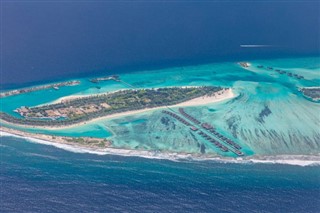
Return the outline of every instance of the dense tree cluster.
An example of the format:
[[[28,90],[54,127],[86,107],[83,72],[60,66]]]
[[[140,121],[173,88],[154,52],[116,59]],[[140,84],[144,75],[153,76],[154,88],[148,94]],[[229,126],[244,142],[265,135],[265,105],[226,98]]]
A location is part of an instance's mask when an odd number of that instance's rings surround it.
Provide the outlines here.
[[[90,113],[86,113],[80,116],[74,116],[63,119],[58,119],[54,120],[48,119],[32,118],[28,117],[22,118],[15,117],[3,112],[0,112],[0,117],[1,119],[11,123],[36,126],[63,126],[91,120],[91,119],[122,112],[162,106],[173,105],[206,95],[210,95],[221,90],[221,87],[205,86],[201,87],[190,87],[186,88],[176,87],[152,89],[126,90],[119,91],[112,93],[75,99],[61,103],[52,104],[29,108],[30,112],[35,114],[40,113],[45,114],[45,110],[56,110],[69,107],[76,108],[80,108],[88,104],[93,104],[97,105],[107,103],[111,108],[104,108],[95,112]]]

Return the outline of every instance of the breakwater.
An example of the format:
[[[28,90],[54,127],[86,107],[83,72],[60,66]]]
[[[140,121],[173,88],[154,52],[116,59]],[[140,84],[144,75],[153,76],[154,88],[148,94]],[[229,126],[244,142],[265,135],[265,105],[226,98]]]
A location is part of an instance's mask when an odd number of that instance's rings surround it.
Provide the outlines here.
[[[80,81],[75,80],[73,81],[69,81],[57,83],[50,84],[39,86],[32,87],[28,88],[13,90],[5,92],[0,93],[0,98],[16,95],[32,92],[42,90],[48,89],[52,88],[57,90],[60,88],[58,87],[68,86],[72,86],[79,85],[80,83]]]

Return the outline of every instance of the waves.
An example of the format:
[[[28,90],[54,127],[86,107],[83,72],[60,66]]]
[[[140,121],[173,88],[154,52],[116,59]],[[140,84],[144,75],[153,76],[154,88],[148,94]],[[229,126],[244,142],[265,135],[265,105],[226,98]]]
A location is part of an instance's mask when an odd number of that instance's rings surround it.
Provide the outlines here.
[[[0,132],[0,137],[12,137],[19,138],[25,140],[29,142],[52,146],[68,151],[76,153],[85,153],[99,155],[114,155],[132,157],[139,157],[151,159],[162,159],[174,161],[214,161],[220,163],[229,163],[252,164],[280,164],[298,166],[320,166],[320,155],[290,155],[258,156],[254,156],[238,158],[231,158],[215,156],[206,156],[188,153],[161,152],[159,151],[135,150],[124,149],[114,148],[105,148],[101,149],[91,148],[84,148],[79,146],[73,145],[56,143],[38,139],[28,137],[24,137],[4,132]]]

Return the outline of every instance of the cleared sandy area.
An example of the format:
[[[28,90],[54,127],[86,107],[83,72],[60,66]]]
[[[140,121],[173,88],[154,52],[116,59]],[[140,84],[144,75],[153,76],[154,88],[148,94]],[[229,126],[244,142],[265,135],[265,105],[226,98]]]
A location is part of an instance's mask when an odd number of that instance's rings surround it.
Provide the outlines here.
[[[233,89],[227,89],[220,91],[211,96],[203,96],[198,98],[192,99],[188,101],[175,105],[171,106],[174,107],[184,107],[193,106],[204,105],[221,101],[232,98],[235,96],[232,90]]]

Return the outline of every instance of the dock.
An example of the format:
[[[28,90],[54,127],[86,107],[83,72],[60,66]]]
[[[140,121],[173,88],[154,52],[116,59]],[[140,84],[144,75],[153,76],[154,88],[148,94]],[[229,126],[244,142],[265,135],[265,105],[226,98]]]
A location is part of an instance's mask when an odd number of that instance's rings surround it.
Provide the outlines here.
[[[74,81],[68,81],[57,83],[50,84],[38,86],[36,86],[28,88],[18,89],[0,93],[0,98],[11,96],[18,95],[26,93],[29,93],[42,90],[50,89],[59,90],[59,88],[67,86],[75,86],[80,84],[81,82],[77,80],[72,80]]]
[[[191,124],[187,121],[181,117],[174,113],[166,110],[163,110],[162,113],[169,115],[174,118],[181,122],[182,123],[187,126],[191,126]],[[197,128],[196,127],[192,127],[190,128],[194,131],[197,131]]]
[[[97,78],[90,79],[89,81],[93,83],[98,83],[102,81],[109,81],[111,80],[116,81],[120,81],[120,80],[119,76],[115,75],[111,75],[113,76],[109,76]]]
[[[234,153],[238,156],[244,156],[244,153],[240,151],[242,147],[232,140],[221,134],[215,130],[214,126],[210,125],[210,124],[205,122],[203,123],[196,118],[192,116],[185,112],[183,108],[179,108],[179,113],[184,117],[182,117],[178,115],[173,111],[163,110],[162,113],[163,113],[170,116],[174,118],[186,126],[188,126],[191,131],[195,132],[202,138],[209,143],[213,144],[214,146],[223,152],[227,152],[229,151]],[[191,121],[192,123],[188,122]]]
[[[185,112],[183,108],[179,108],[179,112],[185,117],[196,124],[199,124],[197,125],[201,124],[201,122],[195,118]]]
[[[216,147],[220,149],[220,150],[224,152],[228,152],[230,150],[225,146],[221,144],[221,143],[217,141],[207,134],[201,131],[199,131],[198,134],[199,135],[206,140],[211,143]]]

